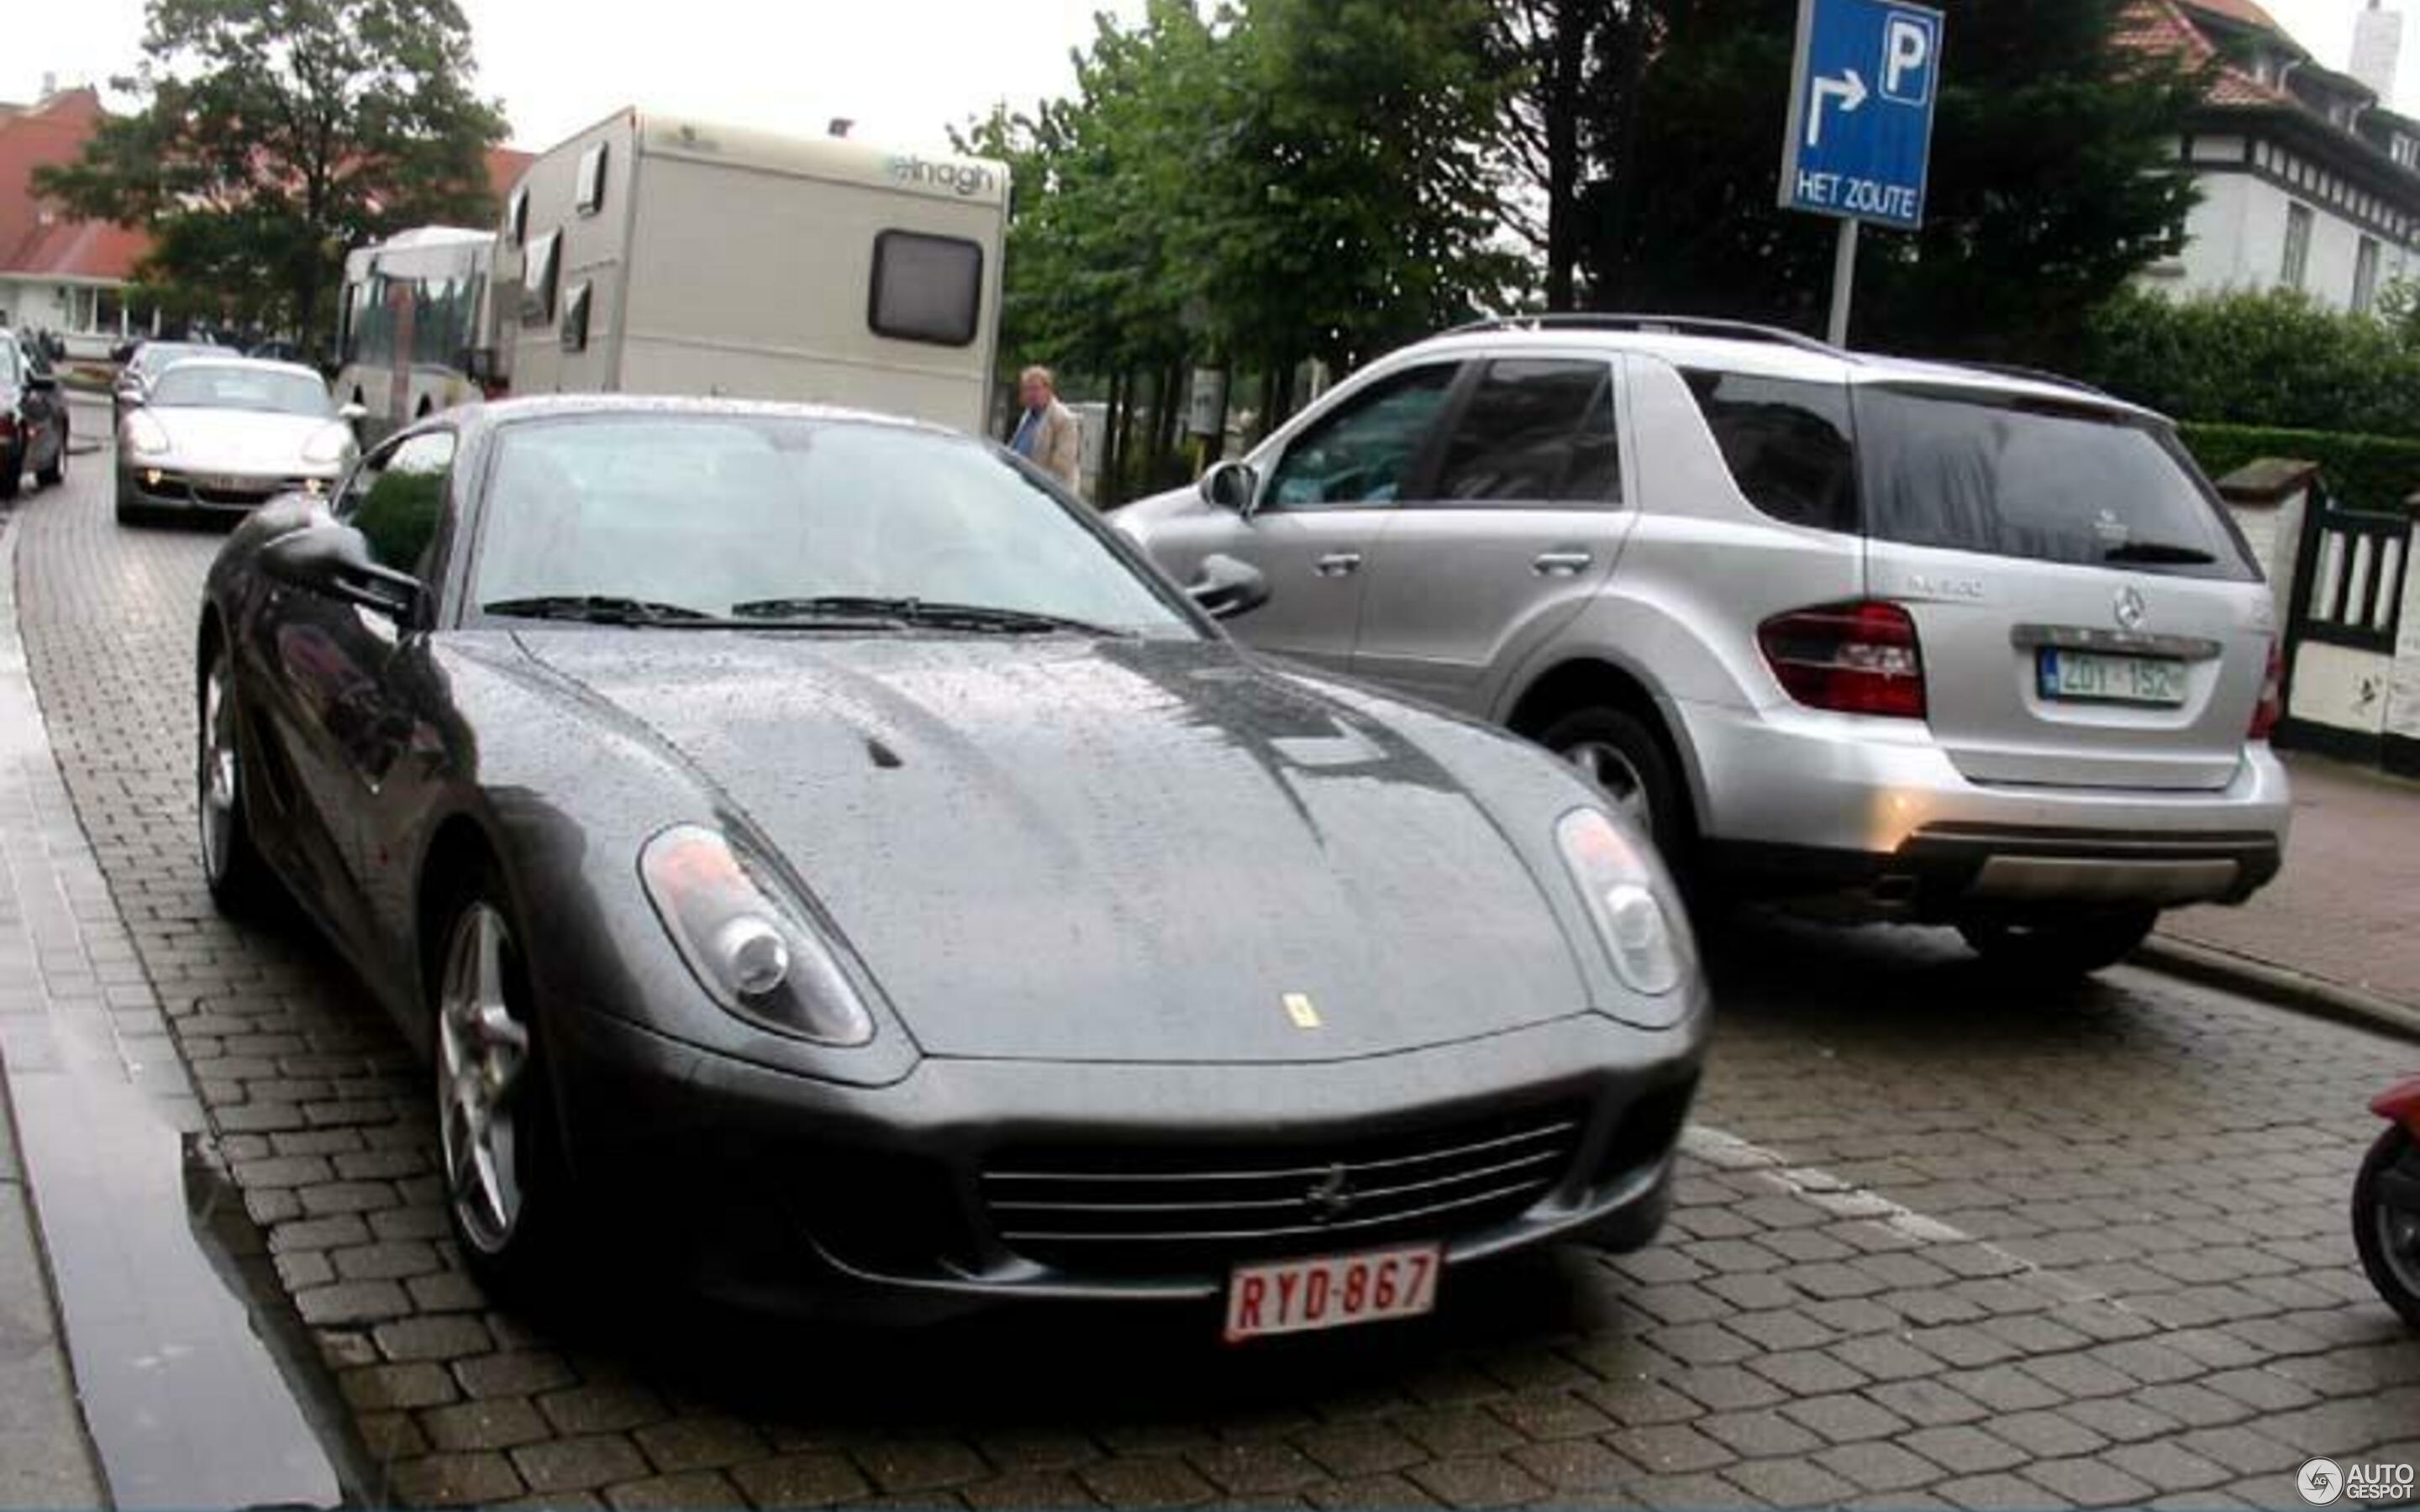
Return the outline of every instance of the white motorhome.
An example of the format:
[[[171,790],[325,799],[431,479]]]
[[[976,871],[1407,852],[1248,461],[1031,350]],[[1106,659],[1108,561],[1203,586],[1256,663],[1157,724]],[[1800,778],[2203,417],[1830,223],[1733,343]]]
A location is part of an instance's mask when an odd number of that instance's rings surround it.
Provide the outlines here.
[[[1006,165],[984,160],[899,152],[838,138],[793,138],[631,110],[626,108],[535,159],[507,202],[494,256],[496,348],[513,393],[606,392],[711,394],[844,403],[977,431],[985,424],[994,369],[1008,184]]]

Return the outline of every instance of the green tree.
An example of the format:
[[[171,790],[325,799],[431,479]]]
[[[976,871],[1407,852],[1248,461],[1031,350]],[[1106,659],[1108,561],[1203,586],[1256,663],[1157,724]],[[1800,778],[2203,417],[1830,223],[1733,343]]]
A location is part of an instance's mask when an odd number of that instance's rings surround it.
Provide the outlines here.
[[[1924,230],[1867,235],[1859,269],[1854,333],[1861,345],[2057,364],[2068,355],[2089,311],[2143,268],[2180,250],[2195,189],[2175,162],[2175,144],[2206,80],[2180,61],[2131,51],[2117,39],[2125,0],[1949,0]],[[1823,323],[1835,229],[1828,221],[1778,208],[1775,201],[1794,34],[1794,0],[1658,0],[1658,32],[1640,90],[1636,171],[1599,186],[1592,197],[1588,260],[1601,302],[1751,316],[1810,329]]]
[[[1500,124],[1506,161],[1515,187],[1506,205],[1508,224],[1542,263],[1545,308],[1568,311],[1578,304],[1585,203],[1590,183],[1624,179],[1636,146],[1638,86],[1657,24],[1654,0],[1497,0],[1494,45],[1499,64],[1515,86]]]
[[[104,121],[79,162],[41,173],[35,187],[83,217],[147,226],[154,245],[138,277],[183,308],[203,308],[296,331],[308,347],[332,304],[346,248],[429,220],[483,223],[494,212],[482,153],[504,135],[501,109],[473,94],[470,30],[454,0],[148,0],[140,65],[112,86],[142,98],[140,110]]]
[[[1522,259],[1498,239],[1500,181],[1495,131],[1512,85],[1487,37],[1493,19],[1486,0],[1435,0],[1406,9],[1382,0],[1249,0],[1202,12],[1187,0],[1156,0],[1130,28],[1104,17],[1077,58],[1075,91],[1024,116],[1000,113],[957,133],[960,147],[1008,160],[1015,178],[1005,283],[1004,346],[1019,361],[1037,357],[1102,378],[1111,406],[1111,477],[1157,482],[1171,471],[1187,368],[1220,364],[1255,376],[1264,419],[1290,409],[1294,371],[1311,358],[1346,369],[1391,345],[1510,298],[1526,272]],[[1125,465],[1129,432],[1140,428],[1133,466]]]
[[[1515,85],[1489,45],[1496,18],[1487,0],[1431,0],[1408,8],[1387,0],[1250,0],[1226,42],[1236,54],[1226,121],[1201,177],[1205,209],[1186,223],[1200,240],[1189,252],[1217,335],[1233,355],[1287,367],[1305,356],[1347,369],[1402,341],[1518,298],[1527,285],[1528,263],[1498,239],[1504,210],[1497,139]]]
[[[2128,398],[2185,420],[2420,439],[2420,344],[2376,317],[2331,310],[2295,291],[2242,292],[2176,301],[2128,289],[2094,311],[2071,365],[2078,376]]]

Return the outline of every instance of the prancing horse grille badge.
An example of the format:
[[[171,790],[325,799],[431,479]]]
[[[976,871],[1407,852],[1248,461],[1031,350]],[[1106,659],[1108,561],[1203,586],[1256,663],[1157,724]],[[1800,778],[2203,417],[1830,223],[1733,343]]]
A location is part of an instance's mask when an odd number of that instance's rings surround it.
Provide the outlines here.
[[[1308,1030],[1321,1027],[1323,1020],[1309,995],[1298,993],[1288,993],[1283,995],[1282,1002],[1289,1019],[1296,1028]]]

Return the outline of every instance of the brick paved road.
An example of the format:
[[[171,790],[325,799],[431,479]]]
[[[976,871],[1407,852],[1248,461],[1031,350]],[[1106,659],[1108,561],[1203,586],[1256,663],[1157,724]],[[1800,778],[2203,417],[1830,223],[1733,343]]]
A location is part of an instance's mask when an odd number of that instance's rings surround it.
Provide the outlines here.
[[[2342,1204],[2368,1124],[2362,1102],[2420,1050],[2129,971],[2049,1002],[2010,998],[1947,947],[1759,926],[1720,947],[1725,1014],[1678,1214],[1665,1244],[1617,1263],[1568,1254],[1465,1281],[1433,1325],[1231,1354],[1203,1342],[1204,1321],[1103,1330],[1094,1319],[1017,1318],[935,1334],[871,1338],[729,1324],[627,1290],[543,1322],[489,1309],[451,1263],[435,1198],[420,1079],[357,985],[305,938],[235,929],[212,917],[191,857],[189,635],[210,535],[115,528],[98,459],[21,509],[20,592],[38,684],[73,794],[251,1209],[398,1500],[785,1504],[877,1500],[939,1505],[1626,1502],[1691,1506],[1829,1503],[2034,1506],[2173,1499],[2181,1505],[2299,1504],[2286,1477],[2307,1456],[2420,1460],[2420,1343],[2398,1332],[2354,1271]]]

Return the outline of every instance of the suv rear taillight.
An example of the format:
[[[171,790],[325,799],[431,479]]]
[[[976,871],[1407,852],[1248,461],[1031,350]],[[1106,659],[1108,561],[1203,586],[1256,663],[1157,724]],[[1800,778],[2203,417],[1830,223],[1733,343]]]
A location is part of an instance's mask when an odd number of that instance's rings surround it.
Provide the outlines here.
[[[2283,716],[2284,706],[2282,688],[2284,667],[2281,647],[2273,637],[2268,646],[2266,668],[2258,700],[2248,728],[2247,738],[2253,740],[2268,740]]]
[[[1835,712],[1923,718],[1927,711],[1921,656],[1915,624],[1905,609],[1889,602],[1868,601],[1792,611],[1766,621],[1758,631],[1759,646],[1782,687],[1797,702]]]

